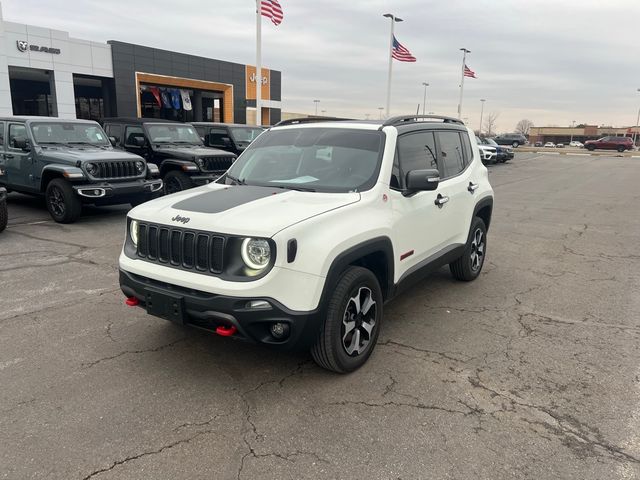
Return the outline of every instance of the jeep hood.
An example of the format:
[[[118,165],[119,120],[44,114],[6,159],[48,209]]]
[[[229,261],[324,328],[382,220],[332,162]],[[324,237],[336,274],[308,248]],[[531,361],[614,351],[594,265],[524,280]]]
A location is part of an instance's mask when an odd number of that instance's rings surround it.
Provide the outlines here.
[[[73,148],[43,148],[39,147],[38,156],[42,158],[69,163],[99,161],[126,160],[143,160],[140,156],[119,150],[111,149],[103,149],[91,147]]]
[[[191,160],[195,157],[220,156],[234,156],[232,153],[218,149],[198,146],[193,147],[185,146],[164,146],[153,149],[156,153],[160,153],[169,157],[172,157],[180,159]]]
[[[359,201],[360,193],[326,193],[304,192],[279,188],[243,185],[233,186],[212,183],[208,185],[167,196],[145,203],[132,210],[129,214],[130,218],[161,224],[234,235],[270,237],[283,229],[312,217],[334,210]]]

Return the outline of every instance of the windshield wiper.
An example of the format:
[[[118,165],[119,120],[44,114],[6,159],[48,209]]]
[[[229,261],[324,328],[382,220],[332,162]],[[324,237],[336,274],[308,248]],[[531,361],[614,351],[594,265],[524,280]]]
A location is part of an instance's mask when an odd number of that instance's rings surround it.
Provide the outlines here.
[[[107,145],[103,144],[100,144],[88,142],[80,141],[70,141],[72,142],[68,142],[65,144],[72,145],[85,145],[99,147],[103,147]]]
[[[246,184],[245,180],[242,180],[232,176],[228,174],[226,174],[226,178],[230,179],[238,185],[244,185]]]
[[[311,188],[309,187],[305,187],[294,185],[275,185],[276,188],[286,189],[299,191],[306,192],[316,192],[316,189]]]

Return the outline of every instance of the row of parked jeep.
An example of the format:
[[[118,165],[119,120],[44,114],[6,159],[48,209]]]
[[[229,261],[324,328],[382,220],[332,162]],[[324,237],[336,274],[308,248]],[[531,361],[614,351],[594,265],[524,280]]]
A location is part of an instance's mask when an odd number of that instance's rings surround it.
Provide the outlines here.
[[[187,124],[156,119],[124,118],[106,118],[101,125],[94,121],[45,117],[1,117],[0,122],[0,224],[6,221],[6,190],[35,195],[44,196],[48,211],[56,222],[72,223],[80,216],[83,204],[103,205],[128,204],[135,206],[152,198],[212,182],[225,172],[244,149],[262,132],[263,128],[244,125],[210,123],[195,123]]]

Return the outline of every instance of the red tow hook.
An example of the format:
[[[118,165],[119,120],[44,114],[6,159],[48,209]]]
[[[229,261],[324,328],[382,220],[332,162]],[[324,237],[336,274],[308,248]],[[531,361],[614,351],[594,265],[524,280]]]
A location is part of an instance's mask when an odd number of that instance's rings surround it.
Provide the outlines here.
[[[234,335],[237,331],[237,328],[234,326],[226,327],[228,326],[223,326],[221,325],[216,328],[215,332],[219,335],[227,337]]]
[[[125,299],[125,304],[129,306],[135,306],[139,305],[139,300],[135,297],[127,297],[126,301]]]

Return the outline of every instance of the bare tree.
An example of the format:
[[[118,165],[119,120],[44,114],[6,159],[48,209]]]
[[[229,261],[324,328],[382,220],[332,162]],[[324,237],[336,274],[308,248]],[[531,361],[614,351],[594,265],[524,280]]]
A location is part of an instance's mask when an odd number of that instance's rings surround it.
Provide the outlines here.
[[[484,127],[485,135],[489,137],[495,135],[497,120],[499,113],[495,112],[491,112],[486,115],[484,122]]]
[[[534,125],[534,124],[531,120],[525,119],[521,119],[517,124],[515,128],[515,132],[524,135],[529,135],[531,129]]]

